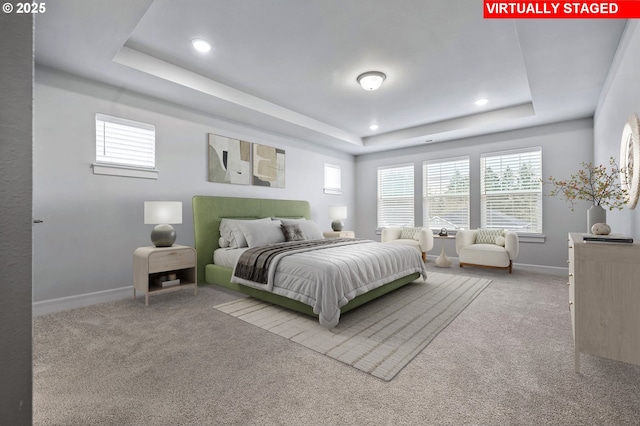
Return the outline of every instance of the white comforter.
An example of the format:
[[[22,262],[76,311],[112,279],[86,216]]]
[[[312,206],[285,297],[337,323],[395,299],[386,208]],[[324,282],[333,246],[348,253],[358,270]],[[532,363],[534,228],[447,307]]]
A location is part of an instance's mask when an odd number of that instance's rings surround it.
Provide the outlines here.
[[[266,285],[235,277],[235,268],[231,281],[272,292],[310,305],[319,317],[320,325],[331,329],[338,324],[340,316],[340,308],[357,296],[412,273],[419,272],[426,280],[426,271],[419,252],[414,247],[392,244],[385,244],[367,240],[355,240],[335,245],[310,249],[305,249],[278,255],[270,265],[268,282]]]

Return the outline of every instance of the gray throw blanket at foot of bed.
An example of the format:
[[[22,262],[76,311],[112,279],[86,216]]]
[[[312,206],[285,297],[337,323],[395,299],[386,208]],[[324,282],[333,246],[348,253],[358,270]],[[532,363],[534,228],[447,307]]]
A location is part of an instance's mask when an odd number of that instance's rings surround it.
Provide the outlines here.
[[[271,264],[277,256],[291,252],[296,252],[316,249],[322,247],[341,245],[348,243],[356,243],[370,241],[363,239],[341,238],[335,239],[323,239],[287,242],[283,243],[271,244],[266,246],[254,247],[247,250],[241,255],[237,263],[234,273],[236,277],[257,283],[267,285],[269,276],[269,268]]]

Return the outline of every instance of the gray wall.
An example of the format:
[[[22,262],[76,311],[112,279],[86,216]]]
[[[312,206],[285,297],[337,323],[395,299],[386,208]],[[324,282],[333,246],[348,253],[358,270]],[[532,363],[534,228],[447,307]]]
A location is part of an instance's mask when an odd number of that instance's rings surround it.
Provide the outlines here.
[[[422,162],[426,160],[441,159],[465,155],[470,156],[470,171],[471,191],[470,196],[471,228],[480,227],[480,154],[485,153],[527,147],[542,146],[543,174],[545,178],[551,175],[559,177],[567,175],[568,169],[578,168],[580,161],[592,161],[593,143],[592,119],[583,119],[551,125],[472,138],[450,142],[424,145],[398,151],[360,156],[356,158],[358,221],[355,228],[360,237],[376,239],[376,212],[377,168],[381,166],[414,162],[416,180],[415,205],[416,225],[422,225]],[[585,232],[586,228],[586,205],[579,205],[573,213],[567,204],[556,198],[544,197],[543,202],[543,231],[546,236],[546,243],[521,243],[519,257],[516,263],[566,268],[567,251],[566,246],[567,233],[571,231]],[[447,255],[455,256],[454,245],[450,241],[447,245]],[[431,255],[437,255],[442,243],[437,241]]]
[[[0,16],[0,25],[2,40],[0,44],[0,91],[2,98],[0,105],[0,201],[0,264],[2,268],[2,295],[0,305],[0,425],[30,425],[32,418],[32,338],[31,330],[32,234],[31,200],[32,180],[32,95],[33,19],[31,15],[2,14]]]
[[[630,20],[627,25],[613,63],[594,118],[594,158],[596,163],[607,164],[611,155],[620,163],[620,143],[623,127],[632,112],[640,114],[640,44],[640,26],[637,20]],[[607,212],[607,221],[611,226],[613,232],[624,233],[640,240],[640,206],[633,210],[626,208],[621,211]]]
[[[225,121],[161,101],[47,69],[36,68],[34,126],[34,214],[44,220],[34,238],[34,302],[107,291],[131,285],[132,269],[132,254],[136,247],[150,245],[151,225],[143,225],[143,201],[148,200],[183,201],[183,224],[176,226],[177,244],[193,245],[193,233],[191,199],[193,195],[208,195],[308,200],[311,204],[313,218],[322,229],[329,229],[328,208],[332,205],[347,205],[350,216],[345,222],[347,229],[352,227],[354,211],[355,165],[352,156]],[[156,128],[156,155],[159,180],[94,175],[89,165],[95,161],[95,116],[98,112],[153,124]],[[213,183],[207,181],[207,133],[230,136],[286,149],[286,189],[280,189]],[[323,190],[324,162],[341,165],[344,195],[324,195]]]

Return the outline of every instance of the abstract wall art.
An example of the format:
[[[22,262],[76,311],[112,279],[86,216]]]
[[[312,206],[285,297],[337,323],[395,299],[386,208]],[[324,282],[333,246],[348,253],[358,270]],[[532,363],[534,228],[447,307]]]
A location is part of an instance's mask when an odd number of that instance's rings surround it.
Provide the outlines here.
[[[275,188],[285,188],[285,151],[281,149],[259,144],[253,144],[253,185],[260,186],[265,186]]]
[[[240,140],[213,134],[208,134],[208,154],[209,164],[208,177],[210,182],[238,184],[243,185],[251,185],[251,146],[250,142]]]

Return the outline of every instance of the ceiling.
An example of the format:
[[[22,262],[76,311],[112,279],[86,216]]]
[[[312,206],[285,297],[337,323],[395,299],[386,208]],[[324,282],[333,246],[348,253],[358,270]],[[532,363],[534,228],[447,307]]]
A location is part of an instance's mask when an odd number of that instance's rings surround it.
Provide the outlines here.
[[[35,18],[35,63],[189,107],[212,115],[356,155],[454,139],[592,116],[626,22],[622,20],[483,20],[482,0],[406,0],[392,1],[354,0],[58,0]],[[359,87],[355,78],[364,71],[383,71],[387,77],[379,91],[366,91]],[[215,46],[207,55],[195,52],[190,43],[193,38],[205,38]],[[481,97],[490,100],[484,107],[474,104]],[[380,127],[370,131],[371,123]]]

